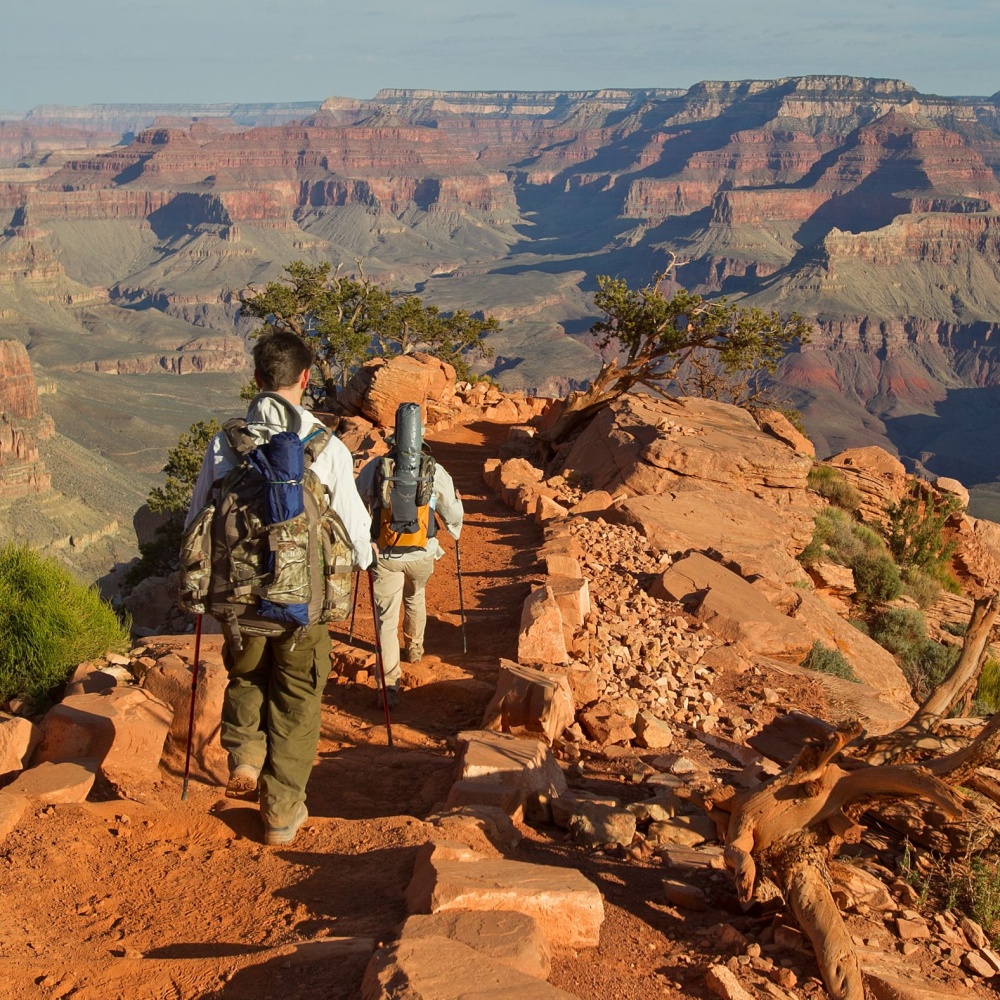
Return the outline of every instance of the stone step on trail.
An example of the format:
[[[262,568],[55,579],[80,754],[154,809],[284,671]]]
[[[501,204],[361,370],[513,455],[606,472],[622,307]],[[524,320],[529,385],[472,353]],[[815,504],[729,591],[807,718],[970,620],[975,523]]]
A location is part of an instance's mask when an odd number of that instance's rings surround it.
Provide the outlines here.
[[[365,972],[360,1000],[470,1000],[563,1000],[576,1000],[573,995],[501,962],[492,959],[460,942],[443,937],[409,937],[391,947],[377,951]]]
[[[438,913],[450,910],[513,910],[535,918],[552,949],[566,949],[597,946],[604,915],[603,901],[598,888],[575,869],[558,868],[502,859],[453,860],[448,853],[437,850],[433,842],[418,850],[412,879],[406,891],[407,904],[411,913]]]

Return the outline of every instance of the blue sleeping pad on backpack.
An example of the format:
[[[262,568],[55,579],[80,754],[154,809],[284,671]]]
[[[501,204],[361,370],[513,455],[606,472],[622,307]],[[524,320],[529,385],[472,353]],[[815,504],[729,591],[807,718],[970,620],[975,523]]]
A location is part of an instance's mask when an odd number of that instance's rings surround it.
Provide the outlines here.
[[[248,459],[267,481],[265,508],[267,524],[275,524],[286,521],[304,513],[303,480],[305,470],[304,443],[295,432],[285,431],[275,435],[248,455]],[[261,599],[258,606],[258,613],[263,617],[293,625],[309,625],[309,607],[307,603],[284,605]],[[268,573],[274,572],[274,551],[268,551],[265,555],[263,570]]]

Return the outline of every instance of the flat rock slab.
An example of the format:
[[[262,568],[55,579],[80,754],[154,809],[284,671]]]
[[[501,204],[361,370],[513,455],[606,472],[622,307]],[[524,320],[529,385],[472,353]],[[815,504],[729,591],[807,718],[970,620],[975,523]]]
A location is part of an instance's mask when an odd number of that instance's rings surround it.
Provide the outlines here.
[[[699,553],[694,553],[675,564],[663,574],[651,592],[655,596],[661,596],[695,606],[695,614],[713,633],[729,642],[741,642],[754,652],[798,662],[808,653],[814,640],[801,623],[790,619],[775,608],[748,582],[719,563]]]
[[[172,709],[144,689],[136,687],[115,687],[106,692],[71,696],[48,712],[42,722],[42,739],[32,758],[34,763],[57,762],[84,758],[97,760],[104,776],[118,793],[127,798],[139,797],[160,777],[158,765],[173,717]]]
[[[532,793],[543,792],[551,796],[557,796],[566,793],[567,783],[561,768],[546,745],[539,740],[519,738],[508,734],[485,730],[460,732],[458,739],[465,744],[460,760],[460,780],[482,784],[505,785],[519,790],[522,800]]]
[[[573,1000],[575,996],[501,962],[495,960],[463,943],[443,937],[409,937],[390,948],[377,950],[366,970],[361,989],[361,1000],[512,1000]]]
[[[497,729],[507,732],[526,732],[542,736],[549,744],[574,722],[575,709],[572,690],[565,674],[548,673],[501,658],[496,693],[484,713],[483,724],[485,729]]]
[[[882,700],[909,712],[915,711],[916,705],[911,696],[909,682],[893,656],[876,642],[847,622],[823,599],[808,593],[801,593],[797,607],[792,613],[793,620],[809,633],[811,637],[828,648],[838,650],[848,662],[859,680],[873,688]]]
[[[5,789],[5,793],[35,799],[47,804],[77,803],[85,801],[95,781],[97,765],[96,761],[83,762],[41,763],[25,771],[10,785]]]
[[[603,901],[599,890],[577,870],[538,865],[501,859],[485,859],[474,861],[457,861],[434,858],[431,849],[421,849],[417,857],[411,882],[406,891],[407,904],[412,913],[438,913],[451,910],[514,911],[528,915],[537,922],[550,946],[555,948],[597,947],[600,928],[604,918]]]
[[[447,911],[429,915],[415,915],[408,918],[403,927],[400,938],[403,943],[415,938],[439,937],[462,943],[494,961],[501,962],[537,979],[547,980],[551,969],[551,953],[547,942],[537,922],[526,914],[510,911]]]

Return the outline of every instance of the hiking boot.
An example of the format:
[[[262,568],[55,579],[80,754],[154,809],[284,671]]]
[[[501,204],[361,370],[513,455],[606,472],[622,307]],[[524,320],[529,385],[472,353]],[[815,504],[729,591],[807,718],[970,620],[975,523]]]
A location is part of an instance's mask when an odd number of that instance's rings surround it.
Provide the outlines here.
[[[399,706],[400,702],[400,691],[398,685],[390,685],[387,690],[388,708],[393,709]],[[383,692],[381,688],[377,691],[377,708],[383,708]]]
[[[304,803],[299,803],[293,819],[288,825],[281,827],[273,827],[265,826],[265,832],[264,843],[269,846],[280,846],[287,845],[293,842],[299,830],[308,817],[308,812]]]
[[[228,798],[250,801],[256,801],[259,796],[258,786],[260,769],[249,764],[239,764],[231,771],[224,794]]]
[[[417,663],[422,660],[424,653],[423,646],[420,644],[413,644],[407,648],[405,654],[407,662],[412,663]]]

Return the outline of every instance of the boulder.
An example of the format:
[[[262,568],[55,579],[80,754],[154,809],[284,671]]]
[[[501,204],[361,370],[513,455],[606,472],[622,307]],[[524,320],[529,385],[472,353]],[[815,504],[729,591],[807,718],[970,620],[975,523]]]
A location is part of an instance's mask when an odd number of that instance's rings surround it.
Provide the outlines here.
[[[959,481],[953,478],[939,477],[933,480],[933,486],[939,491],[950,493],[958,497],[961,502],[963,510],[967,509],[970,501],[970,494],[967,488]]]
[[[29,720],[21,717],[0,713],[0,785],[26,767],[38,742],[41,738],[41,730]]]
[[[97,761],[103,775],[118,793],[127,798],[143,795],[160,778],[159,765],[164,743],[173,718],[170,707],[145,690],[137,687],[116,687],[102,694],[88,694],[72,696],[50,710],[41,722],[42,738],[32,758],[34,764],[89,758]]]
[[[612,504],[613,500],[612,494],[604,490],[592,490],[584,495],[580,500],[568,510],[570,514],[583,514],[606,511]]]
[[[713,993],[725,1000],[754,1000],[753,995],[743,988],[735,974],[727,967],[723,965],[711,965],[706,974],[706,983]]]
[[[905,711],[915,711],[916,707],[910,693],[910,686],[901,668],[890,653],[841,617],[823,599],[808,593],[801,593],[798,606],[792,613],[792,619],[810,636],[810,641],[818,641],[828,648],[840,651],[860,681],[874,689],[882,700]]]
[[[59,763],[44,762],[36,765],[25,771],[11,784],[4,789],[4,794],[34,799],[46,804],[76,803],[85,801],[95,781],[97,761],[71,761]]]
[[[594,487],[614,494],[620,486],[637,495],[655,496],[692,481],[716,482],[730,488],[758,487],[804,489],[812,462],[808,454],[800,454],[784,442],[760,429],[747,410],[702,398],[659,399],[640,393],[626,396],[600,411],[575,441],[563,464],[581,477],[587,477]]]
[[[624,744],[634,739],[635,733],[632,726],[626,717],[616,712],[607,703],[600,703],[579,714],[580,724],[589,739],[603,747],[609,744]]]
[[[487,731],[467,731],[459,734],[458,739],[465,745],[459,759],[459,777],[451,790],[446,804],[448,808],[478,804],[498,807],[511,816],[517,814],[529,796],[540,792],[552,797],[563,794],[567,788],[565,776],[547,746],[538,740],[522,739],[503,733]]]
[[[228,679],[219,651],[206,652],[203,646],[196,693],[192,748],[194,754],[204,762],[206,749],[212,746],[219,754],[223,753],[219,740],[222,706]],[[172,741],[180,745],[186,745],[190,720],[192,677],[191,666],[178,656],[169,654],[159,659],[144,675],[142,687],[171,708],[172,718],[169,731]]]
[[[574,720],[575,709],[572,691],[567,676],[546,673],[501,658],[496,694],[484,712],[483,729],[498,729],[508,733],[528,733],[542,735],[550,745]]]
[[[909,483],[905,468],[897,458],[878,446],[869,446],[844,451],[827,460],[827,464],[839,470],[846,480],[858,493],[861,499],[860,512],[864,520],[870,523],[881,524],[886,523],[886,509],[900,500],[907,492]]]
[[[707,899],[703,890],[696,886],[677,880],[668,879],[663,881],[664,895],[668,903],[681,908],[696,911],[704,911],[708,909]]]
[[[13,793],[9,791],[0,791],[0,846],[8,836],[14,830],[28,808],[30,802],[23,794]]]
[[[815,446],[811,440],[798,430],[794,426],[785,414],[777,410],[765,408],[751,410],[751,414],[761,430],[770,434],[789,446],[796,452],[807,456],[813,460],[816,456]]]
[[[719,563],[697,552],[677,562],[661,576],[651,594],[689,605],[698,619],[706,624],[713,634],[730,643],[741,643],[752,651],[778,659],[800,662],[812,647],[813,637],[798,623],[789,619],[775,608],[748,582]]]
[[[454,396],[455,372],[451,365],[428,354],[417,352],[388,359],[377,358],[365,363],[352,377],[347,386],[337,395],[337,408],[345,414],[359,414],[381,427],[390,428],[394,426],[396,410],[401,402],[413,402],[421,405],[423,416],[427,419],[428,403],[433,402],[439,408]]]
[[[545,580],[545,585],[552,593],[554,599],[562,614],[564,624],[571,634],[583,624],[585,616],[590,612],[591,606],[588,581],[581,577],[554,575],[548,575]]]
[[[636,744],[641,747],[651,749],[666,749],[673,743],[673,732],[669,724],[658,718],[650,710],[645,710],[638,713],[634,725]]]
[[[551,589],[546,586],[534,590],[525,601],[523,606],[518,638],[518,661],[527,664],[564,664],[568,658],[563,626],[562,613]]]
[[[508,1000],[513,997],[523,1000],[574,1000],[574,996],[503,962],[496,960],[464,943],[441,936],[410,936],[391,947],[377,950],[366,968],[361,987],[360,1000],[471,1000]]]
[[[969,990],[961,988],[950,988],[940,983],[930,983],[925,979],[913,980],[905,978],[903,972],[897,968],[890,970],[865,966],[863,970],[865,983],[874,1000],[963,1000],[968,1000]]]
[[[418,852],[412,879],[406,891],[407,904],[411,913],[438,913],[451,910],[513,910],[534,918],[550,946],[556,949],[598,946],[600,927],[605,916],[600,891],[576,869],[538,865],[501,859],[449,860],[434,858],[431,845],[424,845]]]
[[[131,617],[133,634],[152,634],[159,630],[168,620],[175,605],[177,589],[171,582],[172,578],[155,576],[144,579],[129,593],[124,602],[126,609]]]
[[[568,822],[568,827],[575,842],[585,847],[602,847],[608,845],[630,846],[636,831],[636,817],[634,813],[620,807],[581,800],[576,803]]]
[[[717,553],[745,578],[758,577],[790,584],[802,578],[804,570],[794,557],[809,543],[815,523],[811,509],[805,506],[777,507],[750,494],[707,484],[690,484],[683,488],[661,495],[632,497],[618,503],[614,509],[619,519],[637,528],[657,550],[672,553],[684,553],[692,550]]]
[[[103,692],[122,683],[123,679],[117,673],[102,669],[89,662],[85,662],[78,665],[69,679],[63,692],[63,697],[79,694]]]
[[[436,937],[459,942],[477,951],[492,961],[500,962],[537,979],[547,980],[551,967],[551,954],[548,944],[537,923],[532,917],[513,911],[447,911],[436,914],[409,916],[399,936],[402,942],[419,938]]]

